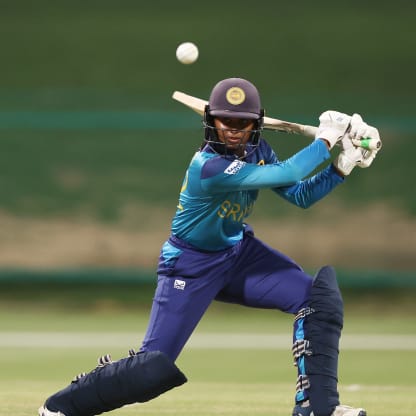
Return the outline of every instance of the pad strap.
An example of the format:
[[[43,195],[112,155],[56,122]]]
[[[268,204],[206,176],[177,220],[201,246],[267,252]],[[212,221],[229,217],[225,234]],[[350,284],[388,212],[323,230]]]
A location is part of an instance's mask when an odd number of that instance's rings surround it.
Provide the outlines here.
[[[303,308],[296,314],[295,319],[294,317],[295,322],[306,317],[307,316],[315,312],[316,311],[312,308],[310,307],[307,307]]]
[[[297,380],[296,387],[296,392],[299,393],[303,392],[305,390],[310,388],[310,386],[309,377],[306,375],[299,375]]]
[[[305,356],[310,355],[312,352],[309,340],[305,340],[305,335],[304,326],[305,318],[314,313],[314,309],[309,307],[305,307],[298,312],[294,320],[294,331],[292,351],[294,358],[294,366],[297,367],[298,375],[296,386],[296,393],[295,400],[297,403],[308,399],[307,389],[310,387],[309,379],[306,373]]]
[[[306,355],[310,355],[312,354],[312,350],[309,341],[304,339],[299,339],[294,342],[294,343],[292,347],[292,352],[295,360],[294,365],[297,366],[297,361],[301,356]]]

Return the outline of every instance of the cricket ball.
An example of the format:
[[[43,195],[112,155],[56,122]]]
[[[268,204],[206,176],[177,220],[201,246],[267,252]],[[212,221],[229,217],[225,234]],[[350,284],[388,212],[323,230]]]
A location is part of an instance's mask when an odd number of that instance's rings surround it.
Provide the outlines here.
[[[198,59],[199,53],[197,46],[194,43],[190,42],[184,42],[179,45],[176,50],[176,56],[179,61],[183,64],[192,64]]]

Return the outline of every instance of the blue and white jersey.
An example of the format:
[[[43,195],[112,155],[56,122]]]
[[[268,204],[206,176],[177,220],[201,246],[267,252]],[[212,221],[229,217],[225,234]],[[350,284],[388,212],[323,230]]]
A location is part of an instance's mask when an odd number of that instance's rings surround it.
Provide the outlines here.
[[[286,200],[300,207],[306,208],[326,195],[343,180],[331,165],[311,177],[308,177],[320,164],[329,159],[330,154],[324,142],[318,139],[285,161],[279,161],[274,151],[265,140],[261,138],[258,148],[251,153],[248,147],[248,157],[243,161],[231,156],[218,155],[207,146],[194,155],[187,170],[181,189],[176,213],[172,221],[172,234],[185,242],[200,250],[215,251],[226,249],[238,243],[243,238],[244,221],[251,213],[260,189],[269,188]]]

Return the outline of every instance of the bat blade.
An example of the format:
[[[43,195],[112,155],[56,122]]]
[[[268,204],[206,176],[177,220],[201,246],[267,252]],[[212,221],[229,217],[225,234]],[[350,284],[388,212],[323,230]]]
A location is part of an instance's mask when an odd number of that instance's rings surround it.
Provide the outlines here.
[[[172,98],[181,103],[187,106],[200,115],[204,115],[205,107],[207,104],[208,106],[208,101],[201,99],[197,98],[179,91],[175,91],[172,96]]]
[[[304,125],[297,123],[289,122],[273,118],[268,117],[264,117],[264,128],[268,130],[280,131],[293,134],[299,134],[308,137],[314,137],[317,130],[315,126]]]
[[[314,137],[316,129],[316,127],[303,125],[280,120],[275,118],[268,117],[264,117],[264,129],[299,134],[310,137]],[[172,98],[181,103],[187,106],[200,115],[204,115],[205,107],[208,103],[208,101],[195,97],[179,91],[175,91],[172,96]]]

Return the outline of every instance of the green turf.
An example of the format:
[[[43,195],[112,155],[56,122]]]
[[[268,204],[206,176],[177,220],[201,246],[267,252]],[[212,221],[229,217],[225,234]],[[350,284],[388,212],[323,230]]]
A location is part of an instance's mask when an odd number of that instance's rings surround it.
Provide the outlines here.
[[[224,414],[234,416],[255,414],[261,416],[290,414],[292,403],[295,376],[289,352],[273,351],[188,350],[184,352],[178,363],[189,379],[189,383],[151,402],[118,410],[113,414],[128,415],[139,414],[145,416],[157,414],[176,415],[184,414],[192,416]],[[415,368],[412,352],[398,354],[392,351],[374,353],[370,352],[355,351],[342,353],[340,368],[340,392],[342,400],[346,403],[367,408],[369,415],[386,416],[394,415],[409,416],[413,414],[412,398],[416,392],[416,386],[413,379]],[[2,350],[0,362],[2,369],[0,380],[0,396],[2,412],[19,416],[34,415],[37,407],[52,392],[63,387],[78,371],[91,369],[96,358],[94,351],[78,349],[74,350],[29,349]],[[114,358],[123,356],[121,350]]]
[[[75,309],[69,313],[64,314],[53,311],[36,311],[19,308],[0,309],[0,331],[60,331],[85,332],[105,331],[116,332],[144,332],[147,324],[150,308],[142,308],[128,312],[121,310],[115,305],[110,302],[103,302],[93,310],[80,312]],[[207,332],[221,332],[226,333],[232,331],[254,333],[291,333],[292,317],[279,312],[233,308],[219,308],[215,305],[208,312],[198,327],[198,331]],[[413,318],[414,315],[404,316],[399,313],[391,315],[379,315],[375,309],[373,316],[359,314],[347,310],[345,322],[345,332],[361,334],[376,334],[385,332],[388,327],[388,333],[395,334],[409,333],[416,334],[416,324]],[[222,318],[225,313],[228,319]]]
[[[149,302],[133,307],[120,304],[120,299],[106,300],[93,301],[93,307],[73,307],[68,299],[59,306],[39,299],[37,303],[10,302],[0,307],[0,331],[32,333],[35,340],[45,333],[59,337],[62,332],[67,335],[129,333],[136,344],[116,347],[65,347],[47,348],[35,347],[29,343],[16,346],[0,347],[0,387],[1,413],[23,416],[35,415],[35,410],[49,394],[64,387],[78,372],[92,370],[98,356],[110,352],[115,360],[124,356],[129,348],[138,346],[147,323]],[[149,403],[124,408],[113,413],[123,415],[187,415],[192,416],[224,414],[231,416],[248,415],[289,415],[292,404],[295,375],[290,349],[192,349],[186,348],[178,359],[178,365],[188,375],[189,383]],[[366,407],[370,415],[385,416],[397,415],[409,416],[413,414],[412,398],[416,394],[414,350],[358,350],[346,349],[341,351],[339,371],[341,396],[344,403]],[[197,328],[195,334],[223,333],[224,339],[232,333],[263,334],[286,334],[290,345],[292,318],[281,313],[243,308],[219,303],[213,305]],[[383,309],[383,297],[366,302],[365,308],[357,309],[358,303],[348,294],[346,304],[345,334],[415,335],[416,331],[412,310],[408,313],[401,313],[404,302],[397,298],[395,304]]]

